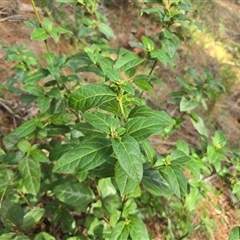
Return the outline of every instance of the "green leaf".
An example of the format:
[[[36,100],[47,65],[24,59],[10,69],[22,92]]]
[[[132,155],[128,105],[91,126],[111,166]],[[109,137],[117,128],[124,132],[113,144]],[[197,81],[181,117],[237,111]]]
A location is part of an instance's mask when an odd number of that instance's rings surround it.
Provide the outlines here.
[[[118,162],[115,167],[115,180],[119,190],[122,196],[129,193],[135,189],[138,185],[138,183],[137,183],[130,178],[120,165]]]
[[[45,153],[40,149],[35,149],[31,151],[30,154],[31,158],[35,161],[40,162],[48,162],[48,159]]]
[[[139,217],[135,215],[129,215],[128,219],[129,223],[128,226],[127,224],[130,234],[130,235],[132,239],[143,240],[149,240],[149,237],[148,232],[145,225]]]
[[[58,34],[63,34],[68,33],[72,34],[72,32],[67,29],[63,28],[58,26],[59,27],[56,27],[54,28],[55,32],[60,33]]]
[[[86,210],[88,204],[92,202],[94,198],[94,195],[91,189],[91,188],[88,187],[80,183],[66,182],[68,183],[61,184],[55,187],[53,191],[57,198],[61,201],[69,205],[76,207],[82,207],[80,208]]]
[[[23,220],[23,224],[22,226],[25,231],[29,231],[33,228],[35,224],[39,222],[43,215],[45,210],[42,208],[34,208],[32,209],[24,215]]]
[[[37,234],[34,238],[34,240],[56,240],[54,239],[56,238],[51,235],[45,232],[41,232]]]
[[[145,60],[141,58],[136,54],[132,52],[126,52],[125,54],[121,55],[120,56],[116,62],[114,68],[119,71],[126,71],[138,65],[144,61]]]
[[[34,29],[30,36],[31,40],[36,40],[43,41],[47,39],[48,38],[48,34],[46,30],[43,28],[37,28],[35,29]]]
[[[103,179],[99,179],[98,184],[98,188],[102,199],[103,198],[104,198],[110,195],[115,195],[116,193],[116,189],[112,183],[111,178],[101,178]]]
[[[169,185],[159,172],[158,170],[146,170],[143,172],[143,176],[142,183],[144,187],[145,187],[147,191],[154,195],[159,196],[169,195],[173,193]]]
[[[183,96],[180,102],[180,111],[182,112],[187,111],[185,112],[192,110],[196,108],[198,104],[196,100],[194,99],[188,98],[187,96]]]
[[[206,137],[208,137],[208,132],[205,126],[204,122],[202,118],[196,115],[192,116],[194,115],[191,115],[191,121],[195,129],[202,135]]]
[[[142,36],[141,39],[145,48],[148,52],[150,52],[154,50],[154,42],[149,38],[145,36]]]
[[[54,161],[60,158],[64,153],[73,148],[73,145],[71,144],[61,144],[54,146],[53,149],[51,149],[49,156],[50,161]]]
[[[142,157],[138,143],[134,138],[128,135],[124,135],[121,139],[112,139],[112,144],[114,152],[116,155],[118,161],[123,169],[132,180],[138,183],[140,183],[143,174],[143,170]]]
[[[76,110],[80,110],[85,111],[91,108],[99,106],[112,100],[116,98],[116,93],[108,86],[104,84],[93,84],[95,85],[89,84],[91,85],[87,85],[83,86],[78,90],[70,95],[69,99],[69,103],[70,107]]]
[[[177,166],[169,165],[171,166],[165,166],[165,167],[160,169],[160,170],[164,177],[167,181],[178,198],[180,198],[184,196],[186,194],[187,190],[187,182],[185,177],[181,169]]]
[[[48,31],[46,32],[50,32],[53,28],[53,24],[49,18],[44,18],[43,23],[42,22],[43,27]]]
[[[177,150],[179,150],[183,152],[188,155],[189,155],[189,151],[190,152],[188,144],[182,140],[177,140],[177,144],[176,147],[177,145]]]
[[[37,69],[37,70],[33,72],[29,72],[25,78],[23,79],[23,83],[26,84],[32,84],[32,85],[37,83],[41,80],[45,78],[49,75],[49,72],[47,70],[43,69]]]
[[[111,130],[116,130],[119,126],[119,124],[117,120],[115,119],[110,115],[104,114],[100,112],[91,113],[89,112],[85,112],[84,117],[85,115],[86,120],[93,126],[97,129],[105,132],[109,134],[110,132],[111,134]]]
[[[39,86],[27,85],[23,87],[25,88],[24,89],[31,94],[35,96],[43,96],[44,92],[43,88]]]
[[[150,57],[158,60],[164,64],[166,66],[168,64],[172,66],[176,65],[175,64],[173,60],[173,59],[170,58],[166,52],[162,49],[156,49],[152,51],[150,56],[152,56]]]
[[[112,240],[127,240],[129,235],[129,230],[126,226],[125,222],[121,221],[119,222],[118,222],[114,228],[113,228],[109,239]]]
[[[174,165],[179,165],[187,163],[191,161],[191,157],[190,157],[183,152],[184,151],[178,150],[174,150],[171,154],[171,164]]]
[[[25,152],[23,153],[28,152],[31,150],[31,144],[27,141],[25,139],[21,139],[18,143],[17,145],[20,151]]]
[[[102,33],[107,37],[110,38],[114,38],[115,36],[113,30],[106,24],[102,22],[98,24],[98,30]]]
[[[239,226],[235,226],[234,229],[233,227],[230,233],[230,235],[228,239],[229,240],[239,240],[240,238],[240,227]]]
[[[60,112],[62,113],[57,113],[52,116],[51,118],[51,122],[56,125],[64,125],[68,123],[72,120],[72,114],[68,113],[66,113]]]
[[[102,164],[109,158],[112,153],[112,149],[109,141],[105,139],[91,139],[91,140],[80,143],[80,145],[70,150],[63,154],[59,160],[57,162],[53,169],[53,172],[66,173],[73,173],[79,171],[84,171],[88,170],[93,169]]]
[[[13,131],[13,134],[18,137],[24,137],[30,134],[35,131],[36,127],[36,125],[34,119],[32,119],[24,123],[17,128]]]
[[[160,118],[152,117],[137,117],[132,119],[131,119],[125,124],[124,128],[126,128],[126,132],[138,141],[144,140],[145,139],[149,137],[150,135],[155,134],[161,134],[167,126],[168,122],[164,122],[159,119]]]
[[[19,170],[21,174],[23,180],[23,184],[26,189],[28,193],[30,193],[36,196],[40,188],[40,167],[39,163],[30,158],[24,157],[19,162]]]
[[[13,171],[9,169],[0,169],[0,193],[4,191],[9,184],[10,184],[12,176],[13,176]]]
[[[15,233],[6,233],[1,235],[0,234],[0,239],[3,240],[12,240],[15,235]]]
[[[49,109],[50,105],[50,98],[46,95],[47,96],[43,95],[39,97],[38,96],[37,104],[38,102],[38,107],[41,113],[44,113]]]
[[[157,159],[157,153],[153,146],[149,141],[148,139],[145,140],[141,142],[141,147],[146,155],[147,160],[149,163],[149,161],[153,163],[155,163]]]

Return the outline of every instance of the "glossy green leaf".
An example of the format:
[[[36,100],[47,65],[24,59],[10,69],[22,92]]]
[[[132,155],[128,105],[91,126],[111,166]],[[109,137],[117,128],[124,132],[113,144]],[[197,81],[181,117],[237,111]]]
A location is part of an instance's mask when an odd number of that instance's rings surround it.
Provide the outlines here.
[[[105,132],[109,134],[110,132],[111,134],[111,130],[116,130],[119,126],[119,124],[117,120],[110,115],[104,114],[100,112],[91,113],[89,112],[85,112],[84,117],[85,115],[86,120],[93,126],[97,129]]]
[[[55,187],[53,191],[57,198],[61,201],[69,205],[76,207],[81,207],[81,209],[87,210],[85,209],[88,205],[88,204],[92,202],[94,198],[94,195],[91,189],[88,187],[80,183],[74,183],[66,182],[68,183],[61,184]]]
[[[13,134],[18,137],[24,137],[30,134],[35,131],[36,127],[36,125],[34,119],[32,119],[25,122],[13,131]]]
[[[27,192],[32,194],[35,195],[37,194],[40,188],[40,172],[41,174],[40,168],[40,164],[36,161],[30,158],[24,157],[19,162],[19,170],[21,174],[23,181],[23,186],[26,188]]]
[[[49,157],[50,161],[54,161],[59,159],[64,153],[73,148],[73,145],[71,144],[59,144],[61,145],[57,145],[52,148],[50,152]]]
[[[85,111],[91,108],[99,106],[112,100],[116,98],[116,95],[114,91],[108,86],[104,84],[95,84],[93,85],[87,85],[83,86],[78,90],[70,95],[69,99],[69,103],[70,107],[76,110],[80,110]]]
[[[240,238],[240,227],[239,226],[235,226],[234,229],[233,227],[230,233],[230,235],[228,239],[229,240],[239,240]]]
[[[112,240],[127,240],[129,235],[129,230],[126,226],[125,222],[121,221],[119,222],[118,222],[114,228],[113,228],[109,239]]]
[[[187,190],[187,182],[185,177],[182,171],[178,166],[170,165],[169,166],[165,166],[165,167],[160,169],[160,171],[169,184],[173,191],[179,199],[180,198],[181,198],[186,194]]]
[[[138,143],[134,138],[128,135],[124,135],[121,139],[112,139],[112,144],[114,152],[116,155],[118,161],[123,169],[132,180],[138,183],[141,181],[143,173],[142,157]]]
[[[142,183],[146,190],[152,194],[157,196],[161,196],[168,195],[173,193],[169,185],[159,172],[158,170],[146,170],[143,172],[143,176]]]
[[[141,147],[146,155],[146,158],[149,163],[149,161],[152,162],[154,164],[157,159],[157,153],[153,146],[148,139],[145,140],[141,142]]]
[[[34,29],[30,36],[31,40],[36,40],[43,41],[47,39],[48,38],[48,34],[46,30],[43,28],[37,28],[35,29]]]
[[[128,218],[129,224],[127,225],[130,233],[131,238],[133,239],[144,240],[148,240],[150,239],[148,233],[148,232],[145,225],[141,219],[138,216],[134,215],[130,215]]]
[[[130,178],[120,165],[118,162],[115,167],[115,180],[119,190],[122,196],[129,193],[135,189],[138,185],[138,183]]]
[[[112,149],[109,141],[104,139],[91,139],[91,140],[80,143],[79,146],[75,147],[76,148],[70,150],[63,154],[57,162],[53,169],[53,172],[66,173],[72,173],[80,171],[84,171],[88,170],[93,169],[102,164],[110,157],[112,153]]]
[[[113,30],[106,24],[102,22],[98,24],[98,30],[102,33],[107,37],[110,38],[114,38],[115,36]]]
[[[25,231],[29,231],[33,228],[35,224],[39,222],[43,215],[45,211],[43,208],[39,208],[37,207],[32,209],[24,215],[23,220],[23,224],[22,226]]]

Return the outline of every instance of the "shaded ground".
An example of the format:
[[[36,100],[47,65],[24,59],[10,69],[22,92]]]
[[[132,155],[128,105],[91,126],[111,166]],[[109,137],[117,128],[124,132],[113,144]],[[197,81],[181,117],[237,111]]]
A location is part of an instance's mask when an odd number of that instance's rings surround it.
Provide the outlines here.
[[[239,123],[240,113],[240,90],[238,86],[239,73],[239,69],[236,65],[240,64],[230,56],[239,52],[228,46],[229,43],[235,44],[236,48],[240,47],[237,43],[239,40],[240,17],[239,16],[240,6],[233,1],[216,1],[206,7],[203,6],[199,15],[199,21],[204,21],[208,24],[205,28],[216,29],[207,40],[202,33],[202,40],[196,32],[197,41],[187,40],[181,48],[179,52],[181,57],[177,62],[177,67],[174,69],[158,65],[155,72],[167,85],[167,89],[162,89],[156,88],[156,93],[152,96],[148,96],[150,105],[151,104],[157,109],[164,109],[173,116],[178,113],[174,107],[165,103],[169,92],[175,89],[176,83],[175,78],[184,74],[184,70],[186,66],[195,68],[197,70],[204,68],[210,69],[217,78],[223,79],[228,87],[227,95],[222,97],[215,103],[214,102],[207,115],[209,116],[208,123],[210,130],[222,129],[227,136],[231,144],[237,147],[240,139],[240,127]],[[217,177],[206,179],[213,187],[215,194],[209,195],[209,199],[198,205],[199,211],[205,209],[208,217],[216,221],[217,226],[214,230],[215,238],[219,240],[223,240],[227,239],[230,231],[235,225],[240,225],[240,220],[238,210],[233,203],[228,189],[229,185]],[[115,47],[123,47],[130,48],[128,41],[139,40],[143,34],[149,35],[160,30],[160,27],[151,20],[145,18],[144,23],[137,19],[137,13],[130,8],[121,7],[116,3],[103,10],[108,12],[108,16],[111,21],[111,25],[116,34],[116,38],[110,44]],[[41,53],[45,52],[45,47],[43,43],[30,41],[29,37],[31,30],[23,24],[23,19],[33,19],[34,15],[31,9],[30,0],[21,0],[18,8],[14,10],[11,4],[11,9],[7,10],[7,13],[0,15],[0,40],[5,44],[14,45],[18,45],[22,44],[30,48],[34,53]],[[24,121],[24,118],[28,117],[30,111],[34,115],[34,109],[19,104],[18,99],[9,94],[4,94],[4,101],[0,100],[0,139],[13,129],[17,125]],[[161,153],[168,153],[174,146],[177,139],[183,139],[194,147],[198,147],[199,143],[198,135],[188,120],[187,120],[182,129],[178,131],[167,141],[162,139],[154,138],[152,140],[157,149]],[[162,234],[166,227],[159,218],[153,218],[148,220],[148,227],[153,234],[155,240],[165,239]],[[0,51],[0,83],[4,84],[8,78],[12,77],[11,64],[5,62],[3,51]],[[67,52],[66,44],[61,42],[57,45],[52,45],[51,47],[56,53]],[[199,228],[191,240],[208,239]],[[223,53],[217,47],[220,43],[225,52]],[[0,9],[6,8],[1,0]],[[221,37],[221,43],[216,37]],[[197,217],[192,221],[199,221]],[[204,20],[201,16],[205,16]],[[213,42],[212,39],[216,38]]]

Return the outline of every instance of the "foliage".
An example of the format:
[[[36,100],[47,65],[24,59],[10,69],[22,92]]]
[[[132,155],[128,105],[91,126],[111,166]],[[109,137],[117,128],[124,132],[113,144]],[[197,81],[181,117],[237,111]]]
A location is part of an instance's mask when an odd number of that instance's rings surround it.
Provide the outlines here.
[[[16,128],[3,139],[5,149],[0,151],[1,235],[1,239],[55,239],[56,234],[62,239],[76,240],[95,239],[150,239],[151,235],[144,224],[146,217],[155,215],[165,218],[168,222],[168,229],[165,239],[172,239],[193,234],[196,227],[190,220],[196,215],[196,205],[202,199],[207,197],[206,192],[211,190],[208,184],[203,181],[204,176],[214,171],[222,173],[222,161],[228,161],[226,155],[228,151],[225,136],[217,130],[210,143],[203,119],[193,111],[200,103],[206,108],[208,100],[217,97],[220,92],[224,91],[224,87],[205,70],[200,77],[192,68],[187,71],[192,80],[178,77],[182,90],[171,94],[172,102],[178,106],[182,116],[174,118],[164,111],[150,108],[143,96],[143,92],[153,92],[154,84],[162,85],[161,81],[153,74],[157,62],[172,66],[176,65],[174,60],[178,55],[177,50],[181,43],[181,30],[179,26],[187,28],[192,24],[187,14],[192,8],[189,0],[160,1],[145,1],[139,15],[157,15],[163,27],[159,34],[160,48],[155,47],[156,43],[149,37],[143,36],[142,43],[138,44],[144,54],[140,56],[128,50],[120,48],[115,61],[110,57],[112,51],[101,45],[115,35],[107,23],[107,19],[99,11],[98,1],[58,0],[56,4],[67,3],[82,9],[77,21],[84,22],[84,27],[79,28],[78,35],[85,48],[72,56],[56,56],[48,47],[48,37],[58,42],[61,34],[71,35],[72,29],[55,26],[54,20],[47,16],[42,22],[26,21],[27,26],[34,28],[30,39],[46,42],[46,53],[42,56],[44,63],[40,65],[40,60],[23,47],[10,46],[6,50],[6,59],[15,63],[16,76],[8,80],[4,90],[23,95],[22,101],[28,104],[35,103],[39,113]],[[159,135],[165,138],[169,137],[185,120],[184,116],[189,117],[205,145],[202,149],[195,149],[182,140],[178,140],[175,149],[167,155],[159,154],[149,139],[153,135]],[[93,72],[101,81],[94,83],[90,83],[79,76],[83,72]],[[202,223],[206,225],[205,230],[212,236],[211,227],[215,225],[202,213]],[[102,34],[92,38],[89,45],[88,36],[93,29]],[[141,68],[151,66],[148,74],[141,72]],[[187,179],[184,173],[188,171],[191,177]],[[22,88],[15,87],[18,82],[22,83]],[[64,69],[68,69],[69,74],[65,74]],[[58,233],[54,229],[60,229]]]

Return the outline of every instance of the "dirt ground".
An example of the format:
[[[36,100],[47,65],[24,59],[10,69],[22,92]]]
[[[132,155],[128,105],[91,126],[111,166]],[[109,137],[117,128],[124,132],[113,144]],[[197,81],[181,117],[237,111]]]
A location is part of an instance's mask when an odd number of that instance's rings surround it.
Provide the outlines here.
[[[155,73],[159,75],[164,82],[168,83],[168,89],[157,89],[154,95],[149,97],[149,101],[158,109],[164,109],[174,116],[176,110],[171,105],[165,104],[167,95],[175,86],[175,77],[183,75],[185,66],[190,66],[196,69],[200,69],[206,67],[216,74],[215,78],[220,78],[222,73],[228,86],[227,95],[219,99],[209,111],[207,114],[211,117],[209,128],[213,130],[220,129],[226,134],[230,143],[237,147],[240,139],[240,86],[239,81],[240,77],[239,66],[238,62],[234,61],[230,58],[226,59],[227,54],[231,54],[233,50],[228,48],[227,44],[231,42],[234,44],[240,39],[240,6],[234,1],[230,1],[213,1],[211,7],[200,9],[199,21],[206,21],[211,29],[217,29],[213,32],[212,37],[217,39],[213,42],[207,42],[203,45],[205,39],[200,40],[194,44],[189,40],[181,47],[180,51],[181,59],[177,62],[177,66],[174,70],[161,65],[157,66]],[[33,53],[41,53],[45,52],[45,47],[43,43],[30,41],[30,37],[31,29],[24,25],[23,20],[36,18],[35,17],[31,7],[30,0],[19,0],[19,5],[14,7],[7,1],[0,0],[0,40],[3,44],[14,45],[26,45]],[[230,230],[235,226],[240,224],[240,220],[239,209],[234,205],[227,184],[217,177],[213,176],[207,180],[216,192],[217,190],[219,194],[213,194],[209,196],[209,200],[205,200],[199,207],[205,209],[208,217],[216,222],[218,226],[214,230],[215,239],[220,240],[224,240],[228,239]],[[150,35],[161,28],[151,20],[145,19],[144,23],[140,20],[134,21],[137,17],[137,13],[129,8],[123,8],[117,4],[113,4],[102,11],[108,11],[108,17],[116,34],[116,38],[110,44],[115,47],[123,47],[130,48],[128,42],[134,40],[139,40],[143,34]],[[4,101],[0,99],[0,139],[9,132],[17,125],[24,121],[24,117],[27,112],[35,110],[25,106],[19,105],[18,100],[9,94],[4,94]],[[153,141],[159,152],[167,154],[175,144],[176,139],[183,139],[194,147],[198,147],[198,134],[187,120],[181,130],[177,131],[171,138],[166,141],[162,139],[154,138]],[[166,228],[159,218],[155,218],[148,221],[148,228],[153,234],[155,240],[164,240],[162,233]],[[4,60],[4,53],[0,48],[0,83],[5,84],[7,79],[13,76],[11,69],[11,65]],[[52,50],[59,54],[68,52],[68,48],[65,41],[51,46]],[[223,58],[218,57],[216,47],[219,43],[218,37],[222,38],[226,52]],[[202,240],[209,240],[200,230],[196,230],[194,237],[183,239]],[[231,79],[228,79],[228,73],[225,68],[230,65]],[[227,42],[223,41],[227,38]]]

